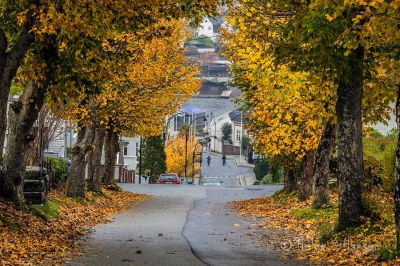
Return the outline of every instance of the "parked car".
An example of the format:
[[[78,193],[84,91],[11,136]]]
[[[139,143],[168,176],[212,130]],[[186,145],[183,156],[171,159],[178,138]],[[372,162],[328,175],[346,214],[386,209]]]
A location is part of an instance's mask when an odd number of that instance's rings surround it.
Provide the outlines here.
[[[181,184],[185,185],[189,185],[194,183],[189,179],[185,178],[181,178]]]
[[[220,186],[223,182],[220,178],[214,177],[205,177],[201,179],[201,185],[208,186]]]
[[[167,173],[165,174],[161,174],[157,180],[156,184],[181,184],[181,183],[180,179],[178,175],[173,173]]]

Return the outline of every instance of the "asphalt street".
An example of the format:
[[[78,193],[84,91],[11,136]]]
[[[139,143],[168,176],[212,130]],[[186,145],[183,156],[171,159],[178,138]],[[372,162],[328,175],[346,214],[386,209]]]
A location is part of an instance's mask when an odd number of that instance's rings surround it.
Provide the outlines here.
[[[116,216],[110,224],[96,226],[94,231],[83,243],[82,247],[83,255],[65,263],[69,265],[299,265],[299,262],[281,259],[278,253],[269,251],[258,245],[256,240],[248,234],[256,235],[259,229],[253,220],[241,217],[228,207],[227,202],[234,200],[246,199],[274,193],[281,186],[225,187],[207,187],[191,185],[148,185],[120,184],[125,190],[152,195],[151,199],[140,203],[134,206],[126,212]]]
[[[239,156],[227,156],[226,164],[223,167],[222,155],[205,151],[202,156],[202,169],[201,169],[203,177],[218,177],[223,181],[226,186],[235,186],[237,182],[235,178],[239,175],[253,174],[253,168],[249,167],[237,166],[237,161],[239,160]],[[211,156],[210,166],[207,165],[207,158],[210,154],[210,158]]]

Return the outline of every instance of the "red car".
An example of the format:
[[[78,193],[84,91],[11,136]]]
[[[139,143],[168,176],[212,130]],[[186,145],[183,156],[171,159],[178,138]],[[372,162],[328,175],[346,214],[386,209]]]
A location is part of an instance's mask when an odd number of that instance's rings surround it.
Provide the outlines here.
[[[176,174],[161,174],[157,180],[156,184],[181,184],[181,182],[179,176]]]

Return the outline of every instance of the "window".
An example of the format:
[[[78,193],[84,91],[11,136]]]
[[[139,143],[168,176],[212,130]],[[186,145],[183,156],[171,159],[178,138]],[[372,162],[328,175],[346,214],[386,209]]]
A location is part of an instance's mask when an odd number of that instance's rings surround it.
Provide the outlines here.
[[[123,155],[126,156],[128,155],[128,143],[125,142],[124,144],[123,151]]]
[[[136,143],[136,156],[140,155],[139,154],[139,143]]]
[[[241,130],[236,130],[236,141],[239,142],[241,141]]]
[[[210,26],[209,25],[208,30],[211,30],[213,28]]]

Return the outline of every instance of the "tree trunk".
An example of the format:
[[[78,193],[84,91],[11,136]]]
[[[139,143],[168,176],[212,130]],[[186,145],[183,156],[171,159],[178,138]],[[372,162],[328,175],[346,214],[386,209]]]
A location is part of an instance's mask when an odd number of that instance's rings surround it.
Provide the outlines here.
[[[26,169],[26,152],[29,144],[33,139],[31,133],[33,124],[38,119],[38,114],[44,103],[44,99],[47,88],[51,82],[55,81],[55,70],[58,62],[57,51],[54,47],[51,39],[47,39],[42,49],[35,55],[47,65],[42,74],[46,78],[37,82],[29,82],[19,100],[11,104],[9,112],[10,121],[6,155],[3,164],[5,171],[2,182],[3,186],[3,192],[5,196],[12,199],[17,202],[23,202],[23,180]],[[17,49],[28,49],[30,34],[26,35],[27,40],[16,40],[23,43],[16,43],[8,56],[18,61],[23,59],[23,55],[20,50],[16,55],[11,53],[13,49],[20,45],[22,46]],[[16,71],[20,62],[5,63]],[[0,113],[0,119],[4,118]],[[0,131],[0,136],[4,133]],[[5,139],[0,138],[0,141]]]
[[[315,150],[311,150],[307,152],[307,153],[304,157],[302,163],[302,171],[299,186],[299,201],[303,201],[307,200],[312,193],[312,189],[313,179],[315,167]]]
[[[10,105],[9,116],[10,121],[7,145],[4,163],[5,169],[5,174],[3,184],[3,190],[4,196],[13,200],[21,203],[24,201],[23,194],[23,180],[26,169],[25,155],[28,145],[34,138],[31,134],[32,127],[44,102],[45,89],[42,87],[35,86],[33,82],[29,82],[25,89],[23,94],[20,99],[14,102]]]
[[[72,154],[71,171],[68,180],[67,196],[75,198],[81,198],[85,197],[85,180],[86,156],[89,151],[94,140],[94,127],[93,122],[92,124],[84,127],[78,132],[78,138],[76,144],[72,150]]]
[[[98,127],[97,126],[95,133],[94,148],[89,154],[88,159],[89,163],[88,164],[88,173],[89,185],[88,189],[89,191],[98,192],[100,191],[101,183],[101,178],[100,174],[101,166],[101,158],[105,136],[105,128],[102,126]]]
[[[325,125],[324,131],[315,156],[315,169],[313,191],[313,207],[318,208],[325,204],[329,204],[329,192],[328,188],[329,182],[329,163],[332,151],[334,146],[335,140],[336,127],[333,123],[329,122]]]
[[[400,251],[400,86],[398,86],[398,92],[396,104],[396,112],[397,132],[398,134],[397,139],[396,162],[395,174],[394,187],[395,188],[394,193],[394,206],[395,217],[396,233],[396,250],[398,254]]]
[[[362,141],[362,117],[361,108],[363,75],[363,50],[361,47],[349,54],[348,65],[344,67],[349,69],[344,70],[345,75],[339,83],[337,94],[338,98],[337,101],[336,110],[338,125],[338,155],[339,185],[339,228],[344,229],[359,223],[359,219],[362,214],[362,204],[361,200],[362,190],[362,184],[364,179],[363,166]]]
[[[108,129],[106,133],[105,142],[105,157],[104,174],[103,183],[106,184],[110,184],[114,182],[115,171],[116,161],[117,154],[119,150],[118,135],[113,129]]]
[[[3,164],[3,153],[5,136],[7,125],[7,108],[10,89],[12,81],[16,74],[19,67],[22,63],[25,56],[30,46],[34,41],[34,34],[31,30],[34,23],[33,9],[26,14],[26,23],[16,39],[13,46],[9,50],[7,37],[4,32],[0,29],[0,168]],[[30,0],[30,4],[34,4],[36,3]]]
[[[294,168],[289,168],[291,169],[285,169],[284,187],[284,191],[288,193],[295,191],[297,188],[296,176],[296,172]]]

